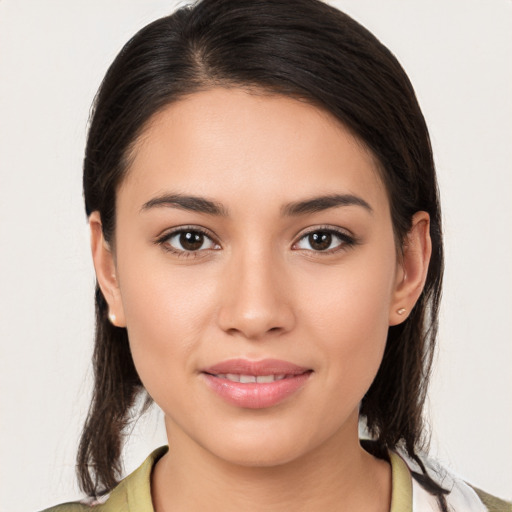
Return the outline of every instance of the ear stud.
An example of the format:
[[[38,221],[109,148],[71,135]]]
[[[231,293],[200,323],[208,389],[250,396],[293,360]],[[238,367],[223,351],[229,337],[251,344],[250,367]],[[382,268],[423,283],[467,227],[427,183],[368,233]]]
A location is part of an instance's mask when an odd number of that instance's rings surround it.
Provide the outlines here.
[[[108,315],[109,321],[114,325],[115,325],[116,317],[117,316],[113,313],[111,311]]]
[[[396,311],[398,313],[396,314],[403,315],[406,311],[406,309],[405,308],[401,308]]]

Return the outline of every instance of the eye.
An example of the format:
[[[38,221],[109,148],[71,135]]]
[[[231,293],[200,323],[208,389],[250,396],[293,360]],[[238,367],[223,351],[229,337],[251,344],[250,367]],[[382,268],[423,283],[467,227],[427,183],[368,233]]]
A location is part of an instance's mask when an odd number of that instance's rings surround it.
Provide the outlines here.
[[[301,237],[299,241],[294,246],[295,249],[308,250],[318,252],[334,252],[339,248],[346,246],[352,246],[355,242],[353,238],[344,233],[329,229],[320,229],[308,233]]]
[[[198,229],[187,229],[189,228],[177,230],[164,236],[158,242],[165,246],[169,251],[180,253],[187,253],[219,248],[219,246],[212,238],[202,231]]]

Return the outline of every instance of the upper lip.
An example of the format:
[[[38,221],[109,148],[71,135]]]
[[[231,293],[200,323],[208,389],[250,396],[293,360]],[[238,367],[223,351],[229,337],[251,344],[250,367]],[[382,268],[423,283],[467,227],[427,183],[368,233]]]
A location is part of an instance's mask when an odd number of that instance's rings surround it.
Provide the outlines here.
[[[312,370],[311,369],[299,366],[289,362],[275,359],[266,359],[257,361],[253,361],[245,359],[232,359],[220,362],[212,366],[203,369],[202,372],[214,375],[225,374],[234,374],[260,376],[269,375],[299,375]]]

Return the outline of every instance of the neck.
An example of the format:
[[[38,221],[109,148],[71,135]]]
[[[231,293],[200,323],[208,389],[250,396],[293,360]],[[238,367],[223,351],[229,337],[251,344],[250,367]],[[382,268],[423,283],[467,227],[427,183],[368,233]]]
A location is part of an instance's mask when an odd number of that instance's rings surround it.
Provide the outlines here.
[[[379,512],[389,512],[391,497],[391,471],[388,463],[375,458],[362,449],[357,438],[357,421],[355,427],[334,436],[312,452],[285,463],[268,467],[261,467],[235,464],[219,458],[195,443],[180,431],[168,428],[170,451],[156,464],[152,477],[152,496],[156,512],[184,511],[191,512],[208,510],[225,512],[256,511],[282,512],[292,510],[298,512],[314,510],[318,512],[340,510]]]

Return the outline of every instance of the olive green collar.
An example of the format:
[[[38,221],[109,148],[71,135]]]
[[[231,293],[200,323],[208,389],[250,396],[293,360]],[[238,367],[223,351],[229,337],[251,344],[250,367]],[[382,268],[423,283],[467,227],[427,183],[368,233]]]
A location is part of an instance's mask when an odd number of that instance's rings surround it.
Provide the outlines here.
[[[168,446],[163,446],[152,452],[139,468],[124,479],[111,493],[107,501],[99,508],[98,512],[154,512],[151,495],[151,472],[157,461],[168,451]],[[392,470],[392,491],[391,512],[412,512],[412,482],[410,473],[407,466],[400,456],[393,452],[388,452]]]
[[[392,496],[390,512],[412,512],[412,478],[408,467],[401,457],[397,454],[390,451],[389,453],[389,457],[392,470]]]

